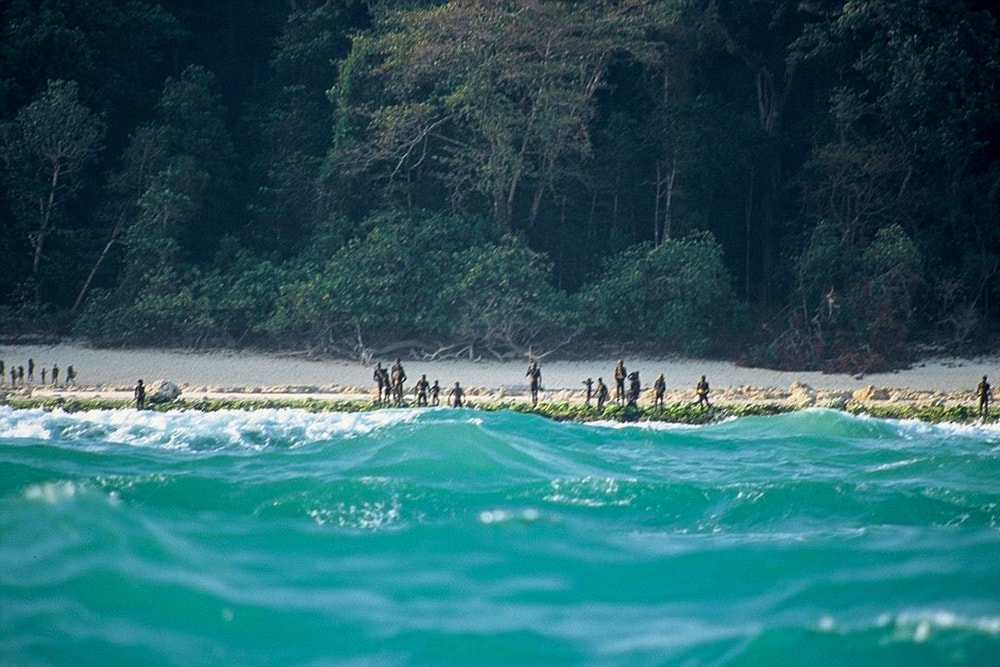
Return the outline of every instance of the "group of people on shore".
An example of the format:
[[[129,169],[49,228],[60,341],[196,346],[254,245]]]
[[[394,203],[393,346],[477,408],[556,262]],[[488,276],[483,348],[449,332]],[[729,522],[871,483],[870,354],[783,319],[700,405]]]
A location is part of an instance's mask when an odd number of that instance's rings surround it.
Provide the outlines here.
[[[382,367],[381,362],[376,363],[373,374],[373,379],[376,383],[377,391],[376,404],[381,405],[394,405],[399,406],[403,404],[405,392],[406,373],[400,359],[396,358],[395,362],[389,370]],[[424,373],[413,387],[417,406],[439,406],[442,389],[437,378],[431,384]],[[456,380],[454,387],[448,391],[449,403],[452,407],[463,407],[464,390]]]
[[[74,386],[76,382],[77,372],[73,365],[67,367],[65,373],[64,380],[61,379],[59,364],[53,364],[50,371],[47,366],[37,366],[33,358],[29,358],[26,365],[17,365],[13,363],[8,367],[5,360],[0,360],[0,387],[4,386],[9,376],[9,386],[13,389],[35,385],[36,368],[39,372],[40,378],[40,385],[63,386]]]
[[[622,406],[637,406],[642,389],[639,371],[628,372],[622,359],[618,359],[613,372],[615,383],[615,403]],[[597,408],[602,410],[610,397],[610,390],[604,382],[602,377],[598,377],[596,389],[591,377],[583,381],[586,388],[586,405],[590,407],[592,399],[596,399]],[[710,386],[704,374],[694,388],[697,397],[696,404],[704,409],[708,409],[712,407],[709,400]],[[653,383],[654,407],[663,408],[666,390],[666,383],[665,376],[661,372]]]
[[[374,368],[373,377],[377,387],[377,405],[400,405],[404,402],[406,374],[401,361],[398,357],[390,370],[384,369],[379,361]],[[623,359],[618,359],[613,372],[615,390],[614,401],[619,406],[637,406],[642,389],[639,371],[627,371]],[[437,378],[431,384],[424,373],[413,387],[417,406],[439,406],[442,389]],[[583,382],[585,389],[585,404],[589,407],[595,400],[597,409],[602,410],[611,398],[611,390],[599,376],[596,383],[588,376]],[[536,360],[531,360],[525,375],[529,381],[530,399],[533,407],[537,406],[542,385],[542,375],[540,366]],[[993,395],[986,374],[976,389],[979,415],[985,419],[988,415]],[[711,389],[706,377],[702,374],[694,389],[696,398],[694,403],[706,410],[712,407],[709,397]],[[661,372],[652,384],[654,408],[663,408],[666,389],[665,376]],[[449,406],[462,408],[465,391],[457,380],[448,393]]]
[[[406,374],[401,361],[398,357],[391,368],[387,369],[378,361],[373,369],[373,380],[376,384],[376,404],[401,406],[404,402]],[[627,372],[623,360],[619,359],[614,370],[616,404],[624,406],[636,406],[641,392],[641,382],[639,371]],[[416,397],[416,406],[439,406],[442,389],[437,378],[431,384],[427,379],[426,374],[422,374],[412,390]],[[610,397],[610,390],[600,376],[595,384],[589,376],[583,383],[586,388],[586,403],[588,407],[596,400],[597,409],[603,409]],[[534,360],[529,363],[525,376],[529,379],[530,398],[533,407],[537,406],[542,385],[542,373],[538,362]],[[710,386],[703,374],[695,389],[697,398],[696,404],[706,409],[712,408],[709,400]],[[653,385],[655,407],[663,407],[666,388],[665,376],[660,373]],[[448,393],[449,406],[462,408],[465,391],[457,380]]]

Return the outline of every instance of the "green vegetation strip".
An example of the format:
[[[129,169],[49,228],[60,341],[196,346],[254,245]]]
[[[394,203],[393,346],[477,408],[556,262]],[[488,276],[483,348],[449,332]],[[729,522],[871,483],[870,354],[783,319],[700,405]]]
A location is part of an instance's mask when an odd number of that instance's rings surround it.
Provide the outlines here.
[[[687,403],[668,404],[660,408],[610,405],[602,409],[578,403],[546,402],[533,407],[523,402],[472,402],[467,403],[466,408],[488,411],[508,410],[519,413],[534,414],[558,421],[588,422],[603,420],[625,422],[660,422],[697,425],[716,422],[735,417],[764,416],[793,412],[802,409],[792,405],[769,402],[722,404],[706,409]],[[225,410],[300,409],[312,412],[341,412],[352,413],[388,409],[365,400],[330,400],[310,398],[292,399],[274,399],[263,397],[245,398],[208,398],[182,399],[149,407],[151,411],[192,410],[207,412]],[[930,423],[964,423],[978,419],[973,407],[900,404],[879,405],[850,403],[841,410],[849,413],[887,419],[914,419]],[[38,409],[76,412],[92,410],[131,409],[133,405],[130,400],[107,398],[43,397],[0,396],[0,404],[17,409]]]

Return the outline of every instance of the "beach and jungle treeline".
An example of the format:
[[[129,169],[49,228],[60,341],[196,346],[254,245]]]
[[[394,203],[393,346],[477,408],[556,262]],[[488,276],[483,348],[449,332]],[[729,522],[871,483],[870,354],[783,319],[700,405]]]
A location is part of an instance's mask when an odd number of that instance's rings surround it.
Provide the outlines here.
[[[968,356],[996,349],[1000,320],[1000,157],[1000,37],[995,6],[977,2],[637,2],[286,2],[224,3],[16,1],[3,3],[0,45],[0,333],[7,342],[41,342],[68,336],[98,346],[257,349],[353,359],[515,359],[653,354],[724,358],[771,368],[868,374],[907,366],[927,351]]]

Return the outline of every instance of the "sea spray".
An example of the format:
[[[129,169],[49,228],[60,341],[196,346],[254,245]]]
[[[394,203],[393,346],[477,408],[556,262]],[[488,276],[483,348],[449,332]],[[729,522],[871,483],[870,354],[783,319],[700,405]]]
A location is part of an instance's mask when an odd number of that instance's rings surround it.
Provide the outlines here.
[[[657,423],[560,423],[529,414],[444,409],[333,413],[283,409],[220,412],[105,410],[74,412],[0,409],[0,652],[6,664],[256,664],[531,665],[768,664],[991,665],[1000,651],[1000,429],[993,425],[935,425],[814,410],[695,426]]]

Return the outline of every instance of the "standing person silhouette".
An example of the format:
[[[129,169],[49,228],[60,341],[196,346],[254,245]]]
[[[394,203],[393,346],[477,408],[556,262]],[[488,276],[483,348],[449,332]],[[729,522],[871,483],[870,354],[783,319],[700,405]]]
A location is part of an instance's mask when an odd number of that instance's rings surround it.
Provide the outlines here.
[[[536,408],[538,401],[538,396],[541,380],[541,372],[537,362],[532,362],[529,366],[526,376],[530,378],[530,387],[532,406]]]
[[[381,405],[383,401],[383,393],[385,389],[384,384],[384,373],[380,362],[377,362],[373,372],[373,380],[375,381],[377,388],[377,397],[376,404]]]
[[[985,374],[977,387],[976,394],[979,400],[978,407],[980,417],[986,419],[989,415],[989,407],[992,396],[991,386]]]
[[[702,375],[700,380],[696,386],[696,391],[698,398],[697,405],[708,408],[712,408],[708,398],[710,392],[710,388],[705,375]]]
[[[142,379],[139,379],[134,389],[134,398],[137,410],[143,410],[145,406],[145,401],[146,397],[144,384]]]
[[[596,396],[598,410],[603,410],[605,404],[609,397],[609,390],[603,381],[603,377],[599,377],[597,381]]]
[[[404,384],[407,378],[400,359],[398,356],[391,370],[391,374],[392,388],[394,400],[397,405],[402,403],[404,392]]]
[[[436,379],[430,388],[431,402],[432,406],[439,406],[440,396],[440,392],[441,388],[437,379]]]
[[[381,385],[382,385],[383,397],[380,401],[387,406],[390,400],[391,386],[391,382],[388,369],[382,367],[379,372],[382,380]]]
[[[664,396],[666,387],[664,374],[660,374],[655,381],[653,386],[654,392],[654,406],[662,409],[664,402]]]
[[[428,395],[429,383],[424,373],[415,385],[415,390],[417,397],[417,406],[427,406],[428,402]]]
[[[460,386],[459,382],[457,380],[453,389],[448,393],[452,398],[453,407],[457,408],[461,408],[463,405],[462,398],[464,394],[464,390]]]
[[[614,374],[616,385],[616,392],[615,399],[618,404],[624,404],[625,398],[625,381],[627,377],[627,373],[622,359],[619,359],[615,367]]]
[[[629,385],[627,401],[629,406],[636,406],[641,392],[641,386],[640,375],[638,371],[634,371],[628,374]]]

